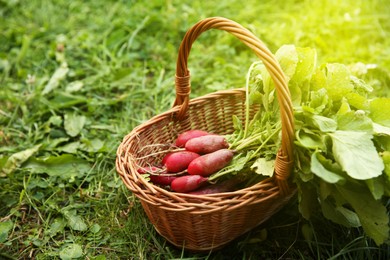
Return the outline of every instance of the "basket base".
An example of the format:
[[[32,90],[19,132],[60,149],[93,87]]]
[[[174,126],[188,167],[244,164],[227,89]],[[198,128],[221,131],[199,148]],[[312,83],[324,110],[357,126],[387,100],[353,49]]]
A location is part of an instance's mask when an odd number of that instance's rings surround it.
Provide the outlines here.
[[[169,243],[178,248],[194,252],[207,252],[216,251],[221,249],[242,235],[248,232],[254,228],[262,224],[273,216],[276,212],[280,211],[287,202],[296,194],[296,190],[282,198],[279,197],[271,206],[269,203],[260,203],[251,207],[244,207],[249,209],[243,214],[241,209],[235,218],[236,210],[225,212],[191,216],[189,222],[181,217],[189,217],[188,212],[184,214],[180,214],[180,212],[175,212],[178,220],[174,223],[167,223],[161,220],[164,216],[157,216],[150,211],[148,204],[142,203],[148,217],[153,224],[157,233],[166,239]],[[216,219],[218,223],[213,226],[220,226],[210,231],[200,230],[202,226],[200,223],[209,223]],[[192,224],[193,230],[189,229],[187,224],[192,221],[197,222]],[[181,229],[179,222],[183,223]],[[224,225],[224,219],[228,222]],[[206,229],[211,225],[205,225]],[[253,216],[260,216],[262,217],[256,218]],[[228,213],[228,217],[223,216]],[[269,213],[264,214],[265,211]]]

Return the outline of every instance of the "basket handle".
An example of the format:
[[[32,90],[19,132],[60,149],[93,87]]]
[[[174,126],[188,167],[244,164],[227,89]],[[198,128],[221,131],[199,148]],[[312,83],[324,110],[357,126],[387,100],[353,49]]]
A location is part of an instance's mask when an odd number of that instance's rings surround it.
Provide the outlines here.
[[[289,88],[283,72],[278,62],[265,44],[248,30],[237,23],[231,20],[221,17],[211,17],[200,21],[190,28],[185,35],[180,45],[176,67],[176,75],[175,79],[176,95],[174,106],[181,106],[177,115],[178,119],[184,118],[189,107],[189,97],[191,89],[190,80],[190,73],[187,66],[188,59],[191,47],[193,43],[201,33],[210,29],[217,29],[226,31],[232,34],[254,51],[257,56],[261,59],[269,73],[275,85],[278,102],[280,105],[280,109],[282,128],[281,146],[278,152],[275,163],[275,172],[274,176],[277,184],[282,193],[289,193],[289,186],[287,180],[293,166],[293,153],[294,125],[293,108]]]

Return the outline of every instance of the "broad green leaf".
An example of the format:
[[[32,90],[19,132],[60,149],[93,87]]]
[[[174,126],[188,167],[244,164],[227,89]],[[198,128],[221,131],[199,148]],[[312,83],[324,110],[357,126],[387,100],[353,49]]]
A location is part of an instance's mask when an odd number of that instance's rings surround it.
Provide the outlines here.
[[[387,240],[389,239],[389,216],[388,218],[386,207],[382,204],[380,200],[375,200],[371,195],[371,194],[359,189],[349,187],[345,186],[337,186],[340,193],[350,204],[357,214],[361,223],[363,228],[367,235],[373,239],[377,245],[381,245]]]
[[[350,209],[345,207],[345,205],[348,202],[344,199],[336,188],[337,185],[328,183],[321,180],[320,185],[321,203],[322,211],[323,215],[334,222],[348,227],[360,227],[361,225],[360,221],[356,213]]]
[[[66,244],[62,249],[59,254],[59,257],[63,260],[67,260],[79,258],[83,256],[83,252],[82,247],[78,244]]]
[[[76,210],[72,210],[68,211],[69,210],[62,210],[63,213],[68,222],[69,227],[74,230],[77,231],[86,231],[88,228],[87,224],[86,224],[81,216],[77,214]]]
[[[68,225],[74,230],[79,231],[83,231],[87,230],[87,226],[81,216],[77,215],[73,215],[68,218]]]
[[[57,148],[56,150],[59,151],[65,152],[67,153],[74,154],[78,151],[77,150],[81,148],[81,143],[79,141],[75,141],[75,142],[68,143],[62,146]]]
[[[345,99],[347,98],[342,98],[340,107],[339,108],[339,109],[336,114],[337,115],[339,116],[351,111],[351,109],[347,100]]]
[[[384,194],[385,190],[384,184],[386,179],[382,178],[384,176],[378,176],[378,177],[370,179],[365,180],[366,184],[375,200],[377,200],[381,199]]]
[[[298,53],[296,47],[293,45],[283,45],[283,46],[279,48],[275,54],[275,56],[279,62],[280,65],[288,81],[294,76],[299,59],[298,57]]]
[[[310,149],[317,149],[317,148],[321,149],[325,149],[323,140],[321,139],[320,135],[318,135],[314,133],[309,130],[302,128],[296,132],[296,143],[297,141],[300,146]]]
[[[301,48],[297,47],[296,49],[298,54],[298,61],[295,72],[292,79],[293,80],[297,82],[302,82],[310,79],[316,68],[317,58],[317,54],[315,49],[313,48]]]
[[[366,132],[348,131],[343,131],[339,130],[328,134],[332,137],[333,145],[332,150],[335,158],[345,172],[350,176],[358,180],[363,180],[372,178],[381,175],[384,168],[383,162],[379,156],[372,141],[372,135]]]
[[[65,79],[66,76],[69,71],[69,69],[66,62],[63,62],[59,68],[54,72],[49,81],[42,92],[43,96],[44,95],[50,92],[54,89],[58,87],[61,81]]]
[[[326,89],[324,88],[322,88],[317,91],[311,91],[310,95],[310,99],[309,106],[313,108],[314,108],[317,113],[321,113],[325,108],[327,105],[329,101],[329,100]]]
[[[366,116],[364,111],[359,110],[357,111],[350,111],[338,116],[337,119],[338,130],[353,131],[363,131],[367,133],[373,133],[373,124],[371,120],[371,119]]]
[[[336,205],[328,199],[324,199],[326,200],[321,201],[321,207],[323,215],[328,219],[334,222],[347,227],[357,227],[361,226],[361,224],[359,219],[356,213],[342,206],[338,206]]]
[[[312,115],[313,114],[315,114],[316,110],[314,108],[304,105],[301,106],[302,111],[308,114],[309,114],[308,119],[309,119],[311,120],[308,120],[309,122],[304,122],[306,123],[310,123],[312,120],[310,118]]]
[[[346,94],[345,97],[348,101],[348,102],[351,106],[357,108],[355,109],[365,110],[369,108],[369,103],[367,99],[363,96],[357,93],[353,92]]]
[[[369,115],[373,121],[384,126],[389,127],[390,127],[390,98],[375,98],[377,99],[373,99],[370,103],[370,115]]]
[[[296,82],[290,82],[289,85],[290,93],[292,102],[294,107],[297,107],[301,105],[302,101],[302,86],[299,84],[294,83]]]
[[[56,218],[50,226],[49,229],[45,230],[45,233],[52,237],[53,236],[54,236],[58,233],[62,233],[66,225],[66,221],[62,218]]]
[[[0,222],[0,243],[4,243],[8,239],[8,235],[9,231],[11,231],[13,227],[13,222],[8,220],[9,221]]]
[[[104,141],[101,140],[97,138],[93,138],[95,139],[84,139],[82,140],[83,144],[81,147],[81,149],[82,149],[89,152],[97,152],[104,148]]]
[[[373,125],[373,130],[376,135],[385,135],[390,136],[390,127],[383,126],[379,124],[375,123],[371,124]]]
[[[361,223],[357,214],[353,211],[345,207],[339,206],[335,208],[337,212],[338,212],[344,217],[348,224],[347,225],[351,227],[360,227],[361,225]]]
[[[334,132],[337,128],[337,122],[334,120],[333,119],[318,115],[313,115],[312,118],[315,126],[316,125],[323,133],[330,132]]]
[[[25,167],[30,170],[34,173],[45,173],[51,176],[56,176],[69,181],[73,181],[74,178],[83,176],[87,172],[92,168],[89,163],[83,159],[69,154],[64,154],[59,156],[51,156],[45,159],[31,158],[27,163]]]
[[[266,176],[272,176],[274,172],[274,168],[275,160],[266,160],[266,158],[258,158],[253,164],[251,167],[251,169],[255,169],[256,174],[260,174]]]
[[[325,68],[326,80],[326,87],[328,94],[331,99],[335,101],[339,101],[354,89],[353,85],[351,84],[350,73],[346,66],[342,64],[334,63],[328,63]]]
[[[62,143],[67,142],[69,141],[69,137],[60,137],[52,139],[47,139],[44,145],[45,145],[44,148],[46,150],[50,150],[54,149],[59,145]]]
[[[61,125],[63,120],[62,119],[60,116],[54,115],[49,118],[49,123],[55,125],[55,126],[59,126]]]
[[[286,77],[289,82],[289,87],[292,101],[294,106],[298,106],[301,104],[302,100],[306,100],[309,90],[310,86],[309,81],[315,68],[316,60],[316,53],[314,49],[310,48],[297,48],[293,45],[284,45],[277,51],[275,55],[280,63]]]
[[[324,161],[326,164],[326,159],[318,152],[314,152],[311,157],[311,171],[316,175],[325,181],[329,183],[335,183],[344,182],[345,178],[325,168],[323,164]]]
[[[33,147],[16,153],[10,156],[5,164],[2,169],[3,173],[8,174],[12,172],[17,168],[19,167],[25,162],[39,150],[41,146],[41,144],[40,144]]]
[[[354,86],[354,87],[358,93],[362,92],[364,93],[368,93],[373,91],[374,90],[372,86],[371,86],[363,80],[357,77],[353,76],[351,76],[351,81]]]
[[[98,224],[96,223],[92,225],[89,229],[90,232],[94,234],[96,234],[100,232],[101,228],[102,227]]]
[[[86,117],[84,116],[80,116],[73,113],[66,113],[64,117],[64,127],[67,134],[73,137],[77,136],[83,128],[86,121]]]
[[[327,80],[325,72],[323,66],[319,68],[313,73],[310,83],[311,87],[309,88],[313,91],[317,91],[323,88],[325,88],[326,90],[327,84]]]

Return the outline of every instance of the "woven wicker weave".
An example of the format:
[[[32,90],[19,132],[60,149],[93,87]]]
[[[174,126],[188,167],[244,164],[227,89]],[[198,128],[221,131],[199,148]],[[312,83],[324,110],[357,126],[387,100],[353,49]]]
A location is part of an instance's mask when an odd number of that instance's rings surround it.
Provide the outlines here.
[[[176,71],[176,98],[173,108],[152,118],[146,122],[136,127],[124,138],[117,151],[116,169],[128,189],[139,198],[147,216],[153,224],[157,232],[173,244],[190,250],[205,251],[219,248],[268,219],[286,203],[293,195],[296,189],[288,182],[292,166],[294,129],[291,99],[285,77],[277,61],[264,44],[249,31],[233,21],[219,17],[212,17],[200,21],[188,30],[180,46],[178,56]],[[280,107],[280,111],[282,126],[282,142],[276,159],[274,175],[250,187],[232,192],[221,193],[209,195],[193,195],[171,192],[149,183],[137,173],[137,167],[159,162],[162,159],[157,156],[152,158],[145,155],[159,151],[157,147],[152,144],[173,143],[179,133],[191,129],[200,129],[219,134],[228,134],[233,132],[233,125],[232,116],[236,114],[244,123],[245,113],[245,89],[237,89],[220,91],[190,100],[190,74],[187,68],[187,62],[192,44],[200,34],[212,28],[226,31],[232,34],[254,51],[265,65],[274,82]],[[252,116],[258,110],[260,106],[252,106]]]

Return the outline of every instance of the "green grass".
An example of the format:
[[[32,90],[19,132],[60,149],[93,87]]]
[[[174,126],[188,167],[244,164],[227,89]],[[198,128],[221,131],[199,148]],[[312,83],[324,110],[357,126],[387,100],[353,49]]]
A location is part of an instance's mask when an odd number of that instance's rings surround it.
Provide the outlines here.
[[[126,189],[115,170],[115,152],[123,137],[135,126],[170,107],[175,97],[173,82],[178,46],[187,29],[200,19],[211,16],[223,16],[235,20],[252,31],[274,51],[284,44],[316,48],[320,62],[338,62],[353,66],[358,62],[378,65],[361,76],[382,91],[378,94],[389,96],[390,76],[390,7],[387,0],[309,1],[252,1],[240,2],[227,0],[217,4],[212,1],[112,1],[41,1],[0,0],[0,258],[11,259],[35,258],[40,259],[64,259],[72,255],[81,259],[287,259],[390,259],[389,245],[378,247],[358,229],[347,229],[331,223],[319,215],[309,221],[302,219],[297,211],[297,202],[293,201],[284,209],[264,224],[239,238],[220,251],[201,254],[187,252],[170,245],[157,234],[147,219],[138,200]],[[189,62],[192,78],[192,97],[198,96],[218,90],[244,86],[246,72],[256,57],[232,36],[222,32],[210,31],[201,36],[194,45]]]

